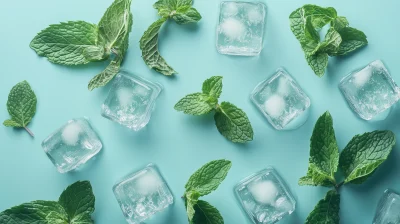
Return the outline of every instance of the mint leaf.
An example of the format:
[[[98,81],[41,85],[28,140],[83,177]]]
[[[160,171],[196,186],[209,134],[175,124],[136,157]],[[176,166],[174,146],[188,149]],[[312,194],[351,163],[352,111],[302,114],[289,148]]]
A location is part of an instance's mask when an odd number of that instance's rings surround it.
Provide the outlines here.
[[[337,31],[339,31],[343,29],[344,28],[349,26],[349,23],[347,19],[345,18],[347,17],[340,17],[342,16],[338,17],[334,20],[331,23],[331,27],[332,27]]]
[[[220,106],[217,109],[217,111],[214,117],[216,124],[217,128],[222,135],[228,139],[233,142],[240,143],[245,143],[253,140],[253,130],[250,122],[247,116],[244,111],[238,108],[234,105],[230,103],[226,102],[222,102]]]
[[[202,196],[206,195],[217,189],[218,187],[227,175],[232,165],[230,161],[226,160],[215,160],[206,164],[196,171],[189,179],[185,186],[186,192],[194,191],[198,193]]]
[[[142,51],[142,57],[145,62],[150,68],[155,70],[167,76],[172,75],[178,73],[170,66],[169,66],[165,60],[160,54],[158,50],[158,43],[159,31],[162,25],[166,20],[165,18],[161,18],[152,24],[145,32],[140,41],[140,48]]]
[[[331,55],[340,56],[345,55],[354,51],[368,44],[368,41],[366,36],[363,32],[351,27],[346,27],[342,29],[339,32],[343,40],[341,44],[337,53]]]
[[[83,54],[85,58],[86,59],[91,62],[100,61],[107,59],[109,56],[110,55],[109,52],[105,52],[105,48],[102,46],[90,46],[85,49],[84,48]]]
[[[341,154],[339,164],[346,178],[344,183],[349,183],[360,184],[366,180],[387,158],[392,150],[396,141],[393,132],[389,131],[375,131],[373,132],[365,133],[361,135],[355,135],[347,145]]]
[[[40,224],[59,223],[68,224],[68,217],[62,206],[58,202],[52,201],[32,201],[34,202],[25,203],[18,206],[13,207],[4,211],[0,213],[0,223],[9,224],[14,224],[31,223]],[[56,222],[51,222],[56,219]]]
[[[118,73],[119,72],[122,61],[117,59],[118,60],[112,60],[105,70],[91,79],[88,85],[88,89],[91,91],[95,89],[96,88],[104,86],[112,80]]]
[[[194,207],[197,203],[200,196],[200,194],[198,192],[194,191],[190,191],[185,194],[186,201],[186,205],[187,213],[189,221],[191,221],[193,218],[195,214],[195,210]]]
[[[184,112],[185,114],[196,115],[201,115],[206,114],[210,112],[214,109],[218,102],[215,98],[211,97],[208,95],[201,93],[193,93],[195,94],[190,94],[181,99],[175,106],[174,108],[175,110]]]
[[[312,24],[311,17],[307,17],[304,30],[304,39],[303,37],[300,41],[302,48],[306,55],[313,55],[318,49],[320,40],[319,35]]]
[[[79,181],[66,188],[59,198],[59,202],[64,208],[68,215],[70,220],[75,220],[78,216],[78,219],[82,219],[82,217],[89,217],[94,212],[95,200],[90,182],[86,181]]]
[[[327,69],[329,57],[327,53],[317,53],[317,54],[310,56],[306,56],[306,59],[308,63],[314,72],[317,76],[322,77],[325,73],[326,67]]]
[[[194,207],[195,209],[195,214],[191,223],[189,224],[224,224],[224,222],[223,218],[217,209],[211,205],[207,202],[200,199]]]
[[[208,79],[203,83],[202,90],[203,93],[213,97],[217,100],[220,96],[222,92],[222,81],[223,77],[221,76],[214,76]]]
[[[317,121],[315,125],[311,139],[310,153],[309,164],[309,169],[307,177],[304,179],[300,179],[300,182],[304,183],[311,178],[313,184],[309,185],[320,185],[324,186],[330,182],[330,186],[334,186],[336,183],[334,174],[335,176],[339,162],[339,156],[338,147],[333,127],[333,120],[329,112],[325,112]]]
[[[30,47],[40,56],[47,57],[49,61],[57,64],[70,65],[88,64],[91,60],[86,59],[83,53],[88,47],[98,46],[98,28],[96,25],[82,21],[71,21],[64,23],[52,25],[39,33],[30,43]]]
[[[331,27],[328,31],[324,40],[319,47],[318,51],[320,52],[324,52],[329,54],[336,53],[339,49],[340,46],[342,42],[342,38],[340,34],[333,28]]]
[[[7,109],[12,119],[4,121],[4,125],[8,127],[15,127],[24,128],[33,138],[33,134],[27,127],[28,123],[29,124],[36,112],[37,99],[35,94],[27,81],[22,81],[14,86],[11,90],[8,97],[7,105]]]
[[[314,209],[309,215],[306,220],[306,224],[339,224],[340,219],[339,215],[340,205],[340,195],[334,190],[330,190],[327,194],[325,198],[318,202],[318,203]]]
[[[194,8],[189,6],[189,8],[184,6],[177,9],[175,14],[173,14],[172,18],[179,24],[183,24],[194,23],[200,21],[202,17],[201,16],[199,12]]]

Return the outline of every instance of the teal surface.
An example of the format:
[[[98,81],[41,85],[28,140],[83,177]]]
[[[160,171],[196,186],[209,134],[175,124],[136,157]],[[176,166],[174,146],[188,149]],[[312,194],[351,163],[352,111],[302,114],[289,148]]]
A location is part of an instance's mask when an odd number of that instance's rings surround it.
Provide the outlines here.
[[[0,80],[0,119],[8,119],[6,108],[7,95],[12,86],[25,79],[30,82],[37,95],[38,101],[37,113],[29,127],[37,135],[33,139],[23,130],[0,127],[0,210],[36,199],[55,200],[66,186],[78,180],[91,180],[96,198],[96,211],[94,217],[97,224],[113,224],[126,223],[112,192],[113,183],[128,173],[141,168],[151,162],[158,165],[175,196],[175,205],[146,223],[163,223],[174,224],[187,223],[182,195],[186,181],[195,170],[210,160],[224,158],[232,160],[233,166],[227,178],[216,192],[205,198],[220,210],[227,224],[246,224],[250,222],[234,197],[233,188],[241,179],[268,166],[274,166],[286,181],[298,202],[295,213],[288,219],[288,223],[303,223],[309,213],[328,190],[320,187],[298,187],[297,180],[306,173],[309,153],[309,140],[315,121],[324,111],[329,110],[333,116],[337,139],[341,149],[356,134],[377,129],[390,129],[400,136],[399,107],[385,121],[369,123],[357,118],[350,109],[338,89],[339,80],[346,74],[376,59],[383,59],[396,81],[400,84],[400,69],[398,54],[400,49],[398,12],[400,1],[394,0],[377,1],[373,0],[354,1],[344,0],[329,1],[309,0],[269,0],[264,49],[259,57],[235,57],[217,54],[215,43],[215,32],[218,19],[220,0],[197,0],[194,5],[204,17],[199,24],[182,26],[169,22],[162,28],[160,46],[161,53],[179,74],[174,77],[165,77],[148,69],[141,58],[138,42],[145,29],[158,18],[156,11],[152,8],[153,0],[133,0],[132,5],[134,24],[130,40],[130,46],[123,68],[133,73],[162,83],[165,88],[160,97],[149,125],[140,132],[133,132],[100,116],[100,106],[105,99],[110,86],[90,92],[86,89],[88,81],[105,67],[106,63],[96,63],[88,66],[68,67],[51,64],[44,58],[40,58],[29,47],[30,42],[37,32],[51,24],[71,20],[83,20],[96,23],[112,0],[37,0],[33,1],[1,1],[0,6],[0,45],[2,50]],[[347,17],[351,25],[366,32],[370,45],[350,56],[331,60],[326,75],[322,78],[316,77],[308,66],[298,42],[290,31],[288,15],[306,2],[335,7],[339,14]],[[310,117],[304,126],[294,131],[282,132],[274,130],[250,102],[249,95],[257,83],[267,78],[280,66],[284,66],[297,80],[311,98],[312,104]],[[213,75],[224,75],[222,99],[233,103],[246,111],[255,131],[254,141],[244,145],[230,143],[217,132],[212,115],[201,117],[193,117],[174,111],[173,106],[185,94],[201,90],[202,81]],[[103,151],[81,171],[68,174],[59,174],[41,148],[41,141],[71,118],[88,116],[104,142]],[[371,223],[375,212],[375,207],[384,190],[388,187],[400,192],[400,148],[399,143],[389,158],[377,172],[363,186],[347,186],[341,189],[341,223],[350,224]]]

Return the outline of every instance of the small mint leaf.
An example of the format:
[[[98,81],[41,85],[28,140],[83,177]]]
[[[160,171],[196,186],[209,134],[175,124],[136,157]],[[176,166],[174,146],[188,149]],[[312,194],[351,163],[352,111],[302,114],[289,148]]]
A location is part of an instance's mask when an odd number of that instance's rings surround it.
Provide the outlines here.
[[[91,79],[88,85],[88,89],[91,91],[95,89],[96,88],[102,87],[109,83],[118,73],[120,71],[121,61],[121,60],[116,59],[118,60],[112,60],[105,70]]]
[[[192,221],[190,224],[224,224],[224,222],[223,218],[218,210],[207,202],[200,199],[194,207],[195,209],[195,214]]]
[[[361,31],[354,28],[349,27],[345,27],[339,31],[340,34],[342,39],[342,43],[341,43],[339,48],[338,51],[330,55],[336,56],[340,56],[348,54],[354,51],[367,45],[368,41],[366,35]]]
[[[197,203],[200,196],[200,194],[198,192],[194,191],[190,191],[185,194],[186,200],[186,205],[187,213],[189,221],[189,222],[192,221],[193,218],[195,214],[195,210],[194,207]]]
[[[318,203],[314,209],[309,215],[306,220],[305,224],[339,224],[340,219],[339,215],[340,205],[340,195],[334,190],[330,190],[327,194],[325,198],[318,202]]]
[[[189,7],[188,9],[185,7],[180,7],[182,8],[178,8],[176,12],[172,17],[178,24],[183,24],[194,23],[200,21],[202,17],[198,11],[194,8],[193,7]]]
[[[317,76],[322,77],[325,73],[326,67],[327,69],[329,57],[327,53],[317,53],[317,54],[310,56],[306,56],[306,59],[308,63],[314,72]]]
[[[202,93],[193,93],[195,94],[190,94],[181,99],[174,107],[175,110],[184,112],[185,114],[196,115],[201,115],[206,114],[212,111],[215,107],[218,101],[214,98]]]
[[[223,77],[221,76],[214,76],[204,81],[202,88],[202,92],[217,99],[219,98],[222,92],[222,86],[223,88],[222,81]]]

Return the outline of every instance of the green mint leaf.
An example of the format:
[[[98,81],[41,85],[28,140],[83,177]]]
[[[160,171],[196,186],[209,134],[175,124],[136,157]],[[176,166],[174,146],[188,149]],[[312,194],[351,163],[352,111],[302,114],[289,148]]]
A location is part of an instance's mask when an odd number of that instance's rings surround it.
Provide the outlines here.
[[[201,115],[206,114],[210,112],[214,109],[218,102],[215,98],[209,96],[209,95],[201,93],[193,93],[195,94],[190,94],[181,99],[174,107],[175,110],[184,112],[185,114],[196,115]]]
[[[325,198],[318,202],[318,203],[314,209],[309,215],[306,220],[306,224],[339,224],[340,219],[339,215],[340,205],[340,195],[334,190],[330,190],[327,194]]]
[[[64,208],[70,220],[87,220],[94,211],[95,209],[95,199],[90,182],[86,181],[79,181],[66,188],[59,198],[59,202]]]
[[[49,61],[57,64],[70,65],[88,64],[91,60],[86,59],[83,53],[87,47],[97,46],[98,42],[98,26],[82,21],[73,21],[64,23],[52,25],[42,31],[34,38],[30,44],[30,47],[40,56],[47,57]]]
[[[172,18],[179,24],[183,24],[194,23],[200,21],[202,17],[201,17],[200,13],[194,8],[192,7],[186,8],[188,7],[181,7],[177,9],[175,14],[173,14]]]
[[[366,35],[361,31],[354,28],[348,27],[342,28],[339,32],[343,41],[342,42],[338,50],[335,54],[331,54],[335,56],[340,56],[345,55],[367,45],[368,41]]]
[[[5,126],[12,127],[24,127],[32,137],[33,133],[26,127],[29,124],[36,112],[37,99],[35,94],[27,81],[22,81],[14,86],[11,90],[8,97],[7,105],[7,109],[12,119],[7,120],[3,123]]]
[[[206,195],[217,189],[219,185],[220,185],[227,175],[232,165],[230,161],[226,160],[215,160],[206,164],[196,171],[189,179],[185,186],[186,192],[194,191],[198,193],[202,196]]]
[[[338,17],[334,20],[331,23],[331,27],[332,27],[337,31],[339,31],[343,29],[344,28],[349,26],[349,23],[345,16],[344,18],[340,16]]]
[[[188,215],[189,222],[192,221],[193,218],[195,214],[195,210],[194,207],[197,203],[200,196],[200,194],[198,192],[194,191],[190,191],[185,194],[186,202],[187,215]]]
[[[317,76],[322,77],[325,73],[326,67],[327,69],[329,57],[327,53],[317,53],[317,54],[310,56],[306,56],[306,59],[308,63],[314,72]]]
[[[195,214],[191,223],[189,224],[224,224],[224,222],[223,218],[217,209],[211,205],[207,202],[200,199],[194,207],[195,209]]]
[[[319,47],[318,52],[328,53],[329,54],[338,52],[340,46],[342,42],[342,40],[341,36],[335,29],[331,27],[328,31],[325,37],[325,39],[321,44]]]
[[[140,41],[140,48],[142,51],[142,57],[144,61],[150,68],[155,70],[160,73],[167,76],[172,75],[177,73],[173,68],[169,66],[165,60],[160,54],[158,50],[158,41],[159,31],[162,25],[166,20],[166,18],[161,18],[152,24],[145,32]]]
[[[92,62],[105,60],[105,59],[109,58],[109,53],[105,51],[104,47],[102,46],[90,46],[85,49],[84,48],[83,54],[85,58],[86,59]]]
[[[225,137],[231,141],[237,143],[245,143],[253,140],[253,130],[250,122],[247,116],[244,111],[238,108],[234,105],[230,103],[226,102],[222,102],[218,108],[216,113],[214,117],[218,131]]]
[[[213,97],[217,99],[219,98],[222,92],[222,81],[223,77],[221,76],[214,76],[208,79],[203,83],[202,90],[203,93]]]
[[[118,73],[120,69],[121,64],[121,60],[117,60],[112,60],[105,70],[91,79],[88,85],[88,89],[91,91],[96,88],[102,87],[104,86],[112,80]]]
[[[158,0],[153,6],[154,8],[158,10],[158,14],[162,17],[164,18],[168,18],[175,9],[176,7],[176,0]]]
[[[32,201],[34,202],[25,203],[18,206],[13,207],[4,211],[0,213],[0,223],[11,224],[33,223],[38,224],[45,224],[54,223],[50,221],[57,220],[55,223],[59,223],[68,224],[68,217],[65,211],[61,205],[57,202],[53,201]]]
[[[387,158],[395,145],[396,140],[392,131],[376,131],[367,133],[354,136],[341,153],[339,165],[346,178],[344,183],[349,183],[360,184],[366,180]]]
[[[314,164],[310,162],[306,177],[304,177],[300,178],[298,184],[301,186],[307,185],[314,186],[333,187],[335,184],[327,174]]]
[[[319,35],[312,24],[311,19],[311,17],[307,17],[306,20],[304,32],[304,39],[303,37],[300,41],[302,48],[306,55],[313,55],[318,49],[320,40]]]

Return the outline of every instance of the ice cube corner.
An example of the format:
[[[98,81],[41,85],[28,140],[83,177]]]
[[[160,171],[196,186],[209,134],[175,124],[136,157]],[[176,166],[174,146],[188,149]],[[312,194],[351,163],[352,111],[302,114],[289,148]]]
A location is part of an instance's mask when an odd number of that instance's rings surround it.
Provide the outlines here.
[[[340,82],[339,87],[347,102],[354,112],[361,118],[365,120],[384,120],[389,114],[392,107],[400,98],[400,92],[398,87],[392,78],[388,70],[380,59],[372,62],[363,68],[355,71],[344,77]]]
[[[291,77],[287,71],[280,67],[271,77],[259,83],[254,89],[251,94],[251,100],[266,118],[273,127],[278,130],[290,130],[298,128],[307,121],[309,114],[309,109],[311,105],[311,100],[295,80]]]
[[[161,211],[165,209],[170,205],[173,204],[173,196],[167,184],[155,165],[153,164],[149,164],[143,169],[128,175],[116,184],[114,185],[113,190],[115,196],[128,223],[133,224],[139,224]]]
[[[217,27],[216,42],[217,51],[222,54],[249,56],[254,56],[259,55],[263,47],[263,39],[265,26],[266,8],[265,4],[261,2],[230,1],[223,1],[220,5],[220,12],[219,23]]]
[[[162,90],[162,86],[158,83],[152,82],[141,77],[132,75],[122,71],[116,76],[107,98],[103,104],[101,112],[102,116],[135,131],[138,131],[147,125],[150,120],[152,111],[155,107],[156,101]]]
[[[390,190],[386,190],[383,195],[377,207],[375,217],[373,223],[374,224],[385,224],[394,223],[392,224],[400,223],[400,195]]]
[[[271,224],[276,223],[294,212],[296,206],[296,202],[286,185],[274,168],[269,167],[249,176],[236,185],[235,189],[235,193],[243,209],[251,220],[256,224]]]
[[[102,142],[92,127],[87,118],[79,118],[70,120],[64,125],[45,139],[42,143],[42,147],[46,154],[60,173],[65,173],[74,170],[96,155],[102,148]]]

